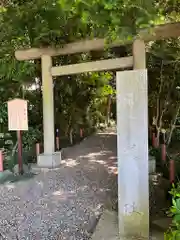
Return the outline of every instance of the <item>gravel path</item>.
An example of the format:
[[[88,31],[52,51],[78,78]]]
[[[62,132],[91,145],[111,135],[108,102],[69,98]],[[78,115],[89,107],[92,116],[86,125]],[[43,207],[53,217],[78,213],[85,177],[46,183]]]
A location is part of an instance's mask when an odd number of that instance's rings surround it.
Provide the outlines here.
[[[116,137],[115,133],[110,131],[92,136],[80,144],[65,151],[65,158],[60,169],[52,170],[39,173],[30,180],[13,183],[7,183],[0,186],[0,240],[6,239],[11,240],[15,239],[24,240],[44,240],[59,239],[76,240],[81,239],[85,240],[89,238],[93,230],[102,211],[102,207],[112,195],[112,179],[115,179],[116,163]]]

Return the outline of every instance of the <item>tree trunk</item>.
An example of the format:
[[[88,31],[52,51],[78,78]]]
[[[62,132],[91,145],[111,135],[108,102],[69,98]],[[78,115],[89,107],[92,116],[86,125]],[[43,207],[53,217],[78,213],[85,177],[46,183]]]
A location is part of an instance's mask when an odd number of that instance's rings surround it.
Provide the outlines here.
[[[180,104],[179,104],[174,118],[171,124],[170,134],[169,135],[167,143],[167,145],[168,147],[170,143],[172,138],[173,132],[176,127],[175,126],[177,119],[179,115],[180,108]]]

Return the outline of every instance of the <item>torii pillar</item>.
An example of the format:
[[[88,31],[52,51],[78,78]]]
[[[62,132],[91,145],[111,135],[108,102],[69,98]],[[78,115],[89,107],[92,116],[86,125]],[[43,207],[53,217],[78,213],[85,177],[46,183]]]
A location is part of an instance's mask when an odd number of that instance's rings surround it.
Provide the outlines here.
[[[52,57],[48,55],[43,55],[41,56],[42,76],[42,87],[43,109],[43,122],[44,144],[44,153],[39,155],[38,156],[37,163],[39,167],[45,167],[52,168],[56,167],[60,165],[61,157],[61,156],[60,152],[55,152],[55,141],[54,120],[54,97],[53,80],[51,72],[52,64]]]
[[[148,88],[147,79],[145,43],[140,40],[136,40],[133,44],[133,52],[134,70],[130,71],[117,72],[117,136],[118,140],[117,142],[118,164],[118,196],[119,218],[119,235],[122,240],[138,239],[149,240],[149,182],[148,159],[148,94],[147,92]]]

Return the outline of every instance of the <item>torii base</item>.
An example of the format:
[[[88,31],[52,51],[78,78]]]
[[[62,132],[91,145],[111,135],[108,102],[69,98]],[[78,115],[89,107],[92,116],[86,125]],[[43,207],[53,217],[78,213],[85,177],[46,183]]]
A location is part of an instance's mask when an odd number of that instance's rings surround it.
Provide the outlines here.
[[[37,160],[37,166],[43,168],[56,168],[60,166],[61,162],[61,152],[55,152],[51,154],[45,154],[45,153],[38,155]]]

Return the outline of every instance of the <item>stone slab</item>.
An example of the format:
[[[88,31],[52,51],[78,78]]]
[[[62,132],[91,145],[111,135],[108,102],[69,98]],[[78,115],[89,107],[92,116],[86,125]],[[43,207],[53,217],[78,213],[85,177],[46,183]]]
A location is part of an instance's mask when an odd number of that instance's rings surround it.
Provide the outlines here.
[[[105,210],[100,219],[97,226],[95,231],[93,235],[92,236],[92,240],[117,240],[119,239],[118,232],[118,219],[117,214],[116,212],[112,212]]]
[[[118,220],[117,213],[113,211],[109,211],[105,210],[102,215],[91,238],[93,240],[120,240],[118,239],[125,240],[121,238],[120,239],[118,232]],[[158,229],[151,228],[153,229],[150,229],[150,234],[148,239],[151,240],[164,240],[164,235],[163,231],[159,231]],[[146,240],[143,238],[134,238],[134,240]],[[126,240],[132,240],[132,238],[126,238]],[[163,220],[162,223],[163,225]]]
[[[41,168],[56,168],[60,166],[61,162],[61,152],[55,152],[52,154],[43,154],[45,153],[38,155],[37,160],[37,166]]]

